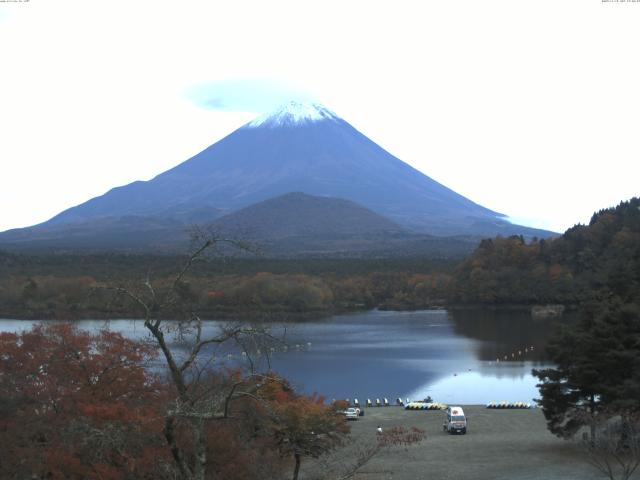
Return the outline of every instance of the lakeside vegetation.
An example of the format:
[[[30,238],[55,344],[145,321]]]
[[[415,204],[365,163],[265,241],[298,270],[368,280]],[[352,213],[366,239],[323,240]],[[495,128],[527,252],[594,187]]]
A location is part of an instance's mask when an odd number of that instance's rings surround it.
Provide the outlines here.
[[[639,199],[633,199],[616,207],[596,212],[588,225],[577,225],[558,238],[525,241],[521,236],[501,237],[483,240],[468,259],[330,259],[208,258],[194,265],[181,286],[184,297],[206,317],[267,316],[299,317],[328,315],[337,312],[378,307],[386,309],[414,309],[448,305],[516,305],[561,304],[574,308],[595,295],[605,298],[612,285],[630,299],[636,298],[640,290],[638,250],[640,243]],[[0,316],[13,318],[64,319],[116,317],[131,317],[135,312],[134,305],[126,301],[113,302],[112,296],[101,287],[108,285],[128,286],[148,277],[162,284],[167,283],[184,257],[167,255],[85,254],[34,255],[0,252]]]
[[[553,245],[551,254],[559,255],[577,284],[578,319],[576,323],[562,325],[548,344],[547,350],[554,367],[532,371],[540,381],[540,403],[550,431],[561,438],[574,439],[581,438],[588,462],[609,479],[629,479],[640,466],[640,199],[634,199],[615,208],[601,211],[594,215],[589,226],[571,229]]]
[[[232,258],[228,259],[209,258],[197,263],[182,284],[182,293],[202,315],[210,317],[248,315],[253,316],[277,314],[296,316],[325,315],[335,312],[389,305],[424,307],[443,303],[451,274],[457,262],[452,260],[407,259],[337,260],[301,260]],[[113,301],[112,295],[101,287],[108,285],[132,285],[149,276],[161,285],[167,284],[185,257],[165,256],[108,254],[100,255],[30,255],[1,252],[0,257],[0,316],[16,318],[65,319],[114,317],[131,317],[136,313],[135,306],[126,300]]]
[[[449,298],[453,303],[498,304],[530,304],[553,303],[573,305],[595,298],[607,298],[613,289],[626,301],[637,301],[640,291],[640,199],[635,198],[614,208],[604,209],[594,214],[589,225],[576,225],[557,238],[537,240],[527,243],[519,236],[484,240],[470,257],[461,264],[454,274]]]

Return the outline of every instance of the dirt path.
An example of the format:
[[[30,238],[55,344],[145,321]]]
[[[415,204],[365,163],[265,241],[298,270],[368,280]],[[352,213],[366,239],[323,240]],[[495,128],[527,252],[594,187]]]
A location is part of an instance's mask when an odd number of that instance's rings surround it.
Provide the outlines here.
[[[497,410],[487,409],[482,406],[463,406],[468,418],[468,433],[464,435],[450,435],[442,431],[443,411],[407,411],[399,407],[383,407],[367,409],[364,417],[352,423],[352,442],[367,441],[376,436],[376,428],[379,424],[383,429],[395,426],[416,427],[426,430],[427,438],[419,445],[382,452],[355,476],[354,480],[392,480],[451,479],[487,480],[492,479],[527,480],[545,480],[549,479],[584,480],[605,478],[584,461],[582,454],[575,444],[556,438],[547,431],[544,418],[540,410]]]

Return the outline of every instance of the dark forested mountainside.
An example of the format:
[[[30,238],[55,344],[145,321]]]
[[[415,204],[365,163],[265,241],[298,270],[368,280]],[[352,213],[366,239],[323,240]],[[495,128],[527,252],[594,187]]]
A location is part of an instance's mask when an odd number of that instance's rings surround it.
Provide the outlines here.
[[[634,198],[613,208],[604,209],[594,214],[589,225],[576,225],[557,238],[536,240],[526,243],[522,237],[516,236],[483,240],[472,255],[456,271],[451,287],[451,301],[458,303],[477,303],[492,304],[515,303],[554,303],[575,304],[590,298],[606,298],[614,289],[623,302],[638,301],[640,294],[640,198]]]

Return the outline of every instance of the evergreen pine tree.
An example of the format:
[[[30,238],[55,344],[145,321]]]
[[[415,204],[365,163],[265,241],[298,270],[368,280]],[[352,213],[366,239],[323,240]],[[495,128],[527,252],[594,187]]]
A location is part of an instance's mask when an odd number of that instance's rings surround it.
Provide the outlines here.
[[[629,413],[640,412],[640,307],[634,303],[624,303],[616,297],[605,301],[593,302],[583,305],[580,321],[574,327],[565,326],[549,345],[548,349],[551,359],[557,366],[553,368],[532,371],[542,381],[539,385],[541,396],[539,403],[543,410],[550,432],[562,437],[571,437],[584,425],[593,425],[593,417],[603,410]]]

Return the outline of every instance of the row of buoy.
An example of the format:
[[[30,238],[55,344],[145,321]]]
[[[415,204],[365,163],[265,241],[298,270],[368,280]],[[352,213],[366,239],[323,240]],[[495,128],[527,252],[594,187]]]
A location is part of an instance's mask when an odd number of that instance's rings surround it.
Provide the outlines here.
[[[380,398],[376,398],[374,402],[369,397],[366,401],[366,407],[373,407],[390,406],[389,398],[383,397],[382,400]],[[405,402],[399,396],[396,400],[395,405],[401,406],[405,406]],[[353,406],[360,407],[360,402],[356,397],[353,401]],[[348,397],[345,400],[350,406],[352,403]],[[406,400],[407,404],[411,403],[408,398]]]
[[[491,409],[528,409],[532,408],[532,404],[524,402],[508,402],[504,401],[496,403],[494,400],[486,405],[486,408]]]
[[[396,400],[396,405],[403,406],[407,410],[446,410],[449,405],[439,402],[411,401],[407,398],[405,403],[399,396]],[[509,402],[503,401],[499,402],[491,401],[486,406],[487,409],[526,409],[535,408],[535,404],[524,402]],[[376,398],[375,402],[368,398],[366,401],[366,407],[386,407],[390,406],[389,400],[386,398]],[[353,404],[348,398],[344,400],[350,405],[360,408],[360,402],[356,397],[353,401]]]
[[[428,403],[420,402],[409,402],[405,407],[406,410],[445,410],[448,406],[444,404],[437,402]]]
[[[534,350],[534,346],[529,346],[519,350],[516,352],[512,352],[509,356],[508,354],[503,356],[502,359],[499,357],[496,358],[495,362],[498,363],[501,361],[506,361],[510,359],[517,359],[515,358],[520,357],[524,354],[535,351]]]
[[[236,358],[246,358],[248,354],[251,355],[259,356],[263,354],[273,354],[281,352],[285,353],[286,352],[295,350],[296,351],[307,350],[312,346],[311,342],[307,342],[306,344],[299,344],[285,345],[281,347],[271,347],[263,349],[257,349],[250,352],[243,351],[238,354],[234,353],[228,353],[223,356],[229,359]],[[215,355],[214,355],[213,360],[221,358]]]

